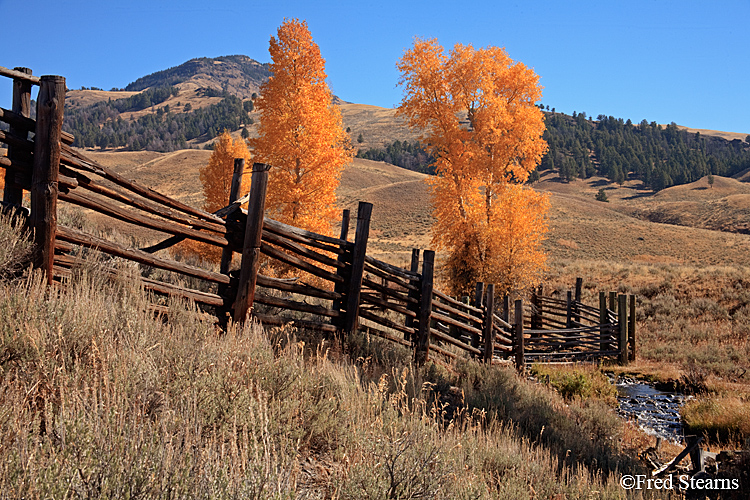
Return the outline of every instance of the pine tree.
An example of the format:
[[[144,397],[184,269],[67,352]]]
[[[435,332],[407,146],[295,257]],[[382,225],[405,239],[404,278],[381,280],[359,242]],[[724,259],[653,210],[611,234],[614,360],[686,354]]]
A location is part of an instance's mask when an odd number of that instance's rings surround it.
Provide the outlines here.
[[[263,85],[255,104],[260,114],[259,137],[251,141],[257,161],[271,165],[266,206],[270,216],[280,221],[320,233],[331,234],[331,224],[338,216],[335,192],[344,166],[353,156],[338,108],[334,106],[331,92],[325,81],[324,60],[308,29],[306,22],[294,19],[285,21],[278,29],[277,36],[270,39],[271,69],[273,77]]]

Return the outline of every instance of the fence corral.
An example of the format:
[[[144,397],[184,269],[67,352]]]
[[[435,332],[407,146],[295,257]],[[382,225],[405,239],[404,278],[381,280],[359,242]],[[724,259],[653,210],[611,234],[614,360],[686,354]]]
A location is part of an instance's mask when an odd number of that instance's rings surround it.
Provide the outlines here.
[[[33,77],[28,68],[0,69],[0,75],[14,79],[13,110],[0,109],[0,120],[10,125],[8,132],[0,131],[0,141],[8,146],[7,156],[0,157],[0,166],[5,169],[3,208],[19,210],[25,189],[31,193],[30,213],[26,212],[35,237],[35,266],[44,270],[49,282],[66,279],[82,260],[75,248],[86,248],[188,278],[193,287],[172,280],[141,278],[144,288],[156,294],[181,296],[213,309],[221,325],[231,317],[241,323],[251,314],[265,325],[293,324],[327,333],[363,331],[413,349],[415,361],[421,364],[435,355],[448,360],[466,356],[489,363],[513,360],[520,371],[527,362],[615,358],[624,363],[635,357],[635,297],[599,292],[599,308],[581,303],[582,279],[565,299],[545,296],[540,288],[534,291],[528,304],[516,299],[512,311],[509,297],[496,297],[494,285],[478,283],[474,299],[450,297],[433,286],[435,252],[414,250],[407,270],[366,255],[372,204],[359,203],[354,241],[348,239],[349,212],[344,210],[339,238],[317,234],[264,217],[268,165],[253,164],[251,192],[240,200],[236,197],[245,162],[236,161],[229,206],[212,214],[196,209],[130,180],[88,158],[70,146],[73,138],[62,131],[65,78],[54,76]],[[144,249],[57,224],[57,202],[69,203],[167,237],[163,241]],[[158,253],[185,239],[218,247],[223,252],[219,272],[192,265]],[[31,85],[40,86],[36,120],[30,119]],[[231,256],[235,252],[242,254],[240,270],[230,273]],[[286,270],[282,277],[263,274],[265,267]],[[157,311],[165,311],[167,307],[155,305]],[[247,211],[240,207],[248,201]]]

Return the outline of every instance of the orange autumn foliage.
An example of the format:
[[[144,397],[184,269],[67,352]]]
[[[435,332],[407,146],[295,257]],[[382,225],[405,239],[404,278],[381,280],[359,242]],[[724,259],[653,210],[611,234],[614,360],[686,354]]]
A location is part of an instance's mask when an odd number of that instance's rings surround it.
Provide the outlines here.
[[[260,97],[254,102],[260,113],[259,136],[251,142],[256,161],[271,164],[266,204],[268,216],[285,223],[323,234],[331,234],[331,223],[339,217],[335,194],[344,165],[351,161],[353,154],[348,144],[348,136],[343,128],[340,111],[333,103],[332,94],[326,83],[325,62],[308,29],[305,21],[287,20],[279,27],[277,36],[270,39],[271,69],[273,76],[261,88]]]
[[[200,170],[200,180],[202,184],[204,199],[203,210],[210,213],[218,210],[228,205],[234,168],[234,158],[245,158],[245,174],[242,179],[239,196],[240,198],[249,192],[251,177],[249,173],[251,169],[251,155],[243,138],[233,139],[230,133],[226,130],[214,141],[214,148],[207,165]],[[186,240],[181,246],[182,250],[192,254],[196,254],[207,261],[218,262],[221,256],[221,249],[215,246],[190,240]]]
[[[457,44],[448,55],[436,40],[417,40],[397,63],[402,75],[399,84],[404,87],[405,93],[398,114],[407,118],[409,125],[425,131],[423,139],[436,158],[436,176],[429,180],[436,223],[433,229],[433,245],[449,252],[448,273],[454,293],[469,294],[476,281],[496,283],[501,294],[521,289],[538,282],[544,269],[545,257],[540,245],[547,230],[546,214],[549,204],[547,197],[521,185],[539,163],[547,148],[542,136],[545,129],[542,112],[534,103],[542,97],[537,75],[521,63],[512,61],[502,48],[490,47],[480,49]]]
[[[251,155],[244,139],[239,138],[235,140],[226,129],[214,143],[214,147],[208,163],[200,172],[200,178],[203,188],[204,202],[203,209],[211,213],[227,206],[231,188],[231,183],[234,170],[234,158],[245,158],[245,174],[242,181],[239,196],[243,196],[249,192],[251,177],[249,173],[251,169]]]

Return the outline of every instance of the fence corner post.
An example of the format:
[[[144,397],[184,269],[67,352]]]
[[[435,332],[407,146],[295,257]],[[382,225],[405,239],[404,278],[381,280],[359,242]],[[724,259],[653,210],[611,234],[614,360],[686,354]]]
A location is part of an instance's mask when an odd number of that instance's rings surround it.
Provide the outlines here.
[[[515,327],[516,343],[515,362],[516,368],[519,373],[523,373],[525,369],[525,356],[523,322],[523,301],[519,299],[515,301]]]
[[[245,322],[253,306],[257,276],[260,263],[260,252],[265,205],[269,166],[261,163],[254,163],[252,173],[252,179],[245,233],[238,289],[234,307],[233,321],[241,324]]]
[[[341,329],[350,335],[356,331],[358,324],[358,319],[360,296],[366,254],[367,244],[369,236],[369,228],[373,205],[371,203],[359,202],[357,217],[357,223],[355,234],[354,246],[352,251],[351,270],[346,292],[346,311]]]
[[[53,278],[54,250],[57,227],[57,207],[59,168],[62,149],[61,139],[66,87],[65,78],[61,76],[46,75],[41,77],[39,93],[37,99],[37,112],[31,192],[31,225],[34,229],[35,252],[34,266],[45,271],[47,283],[51,285]]]
[[[618,348],[619,346],[619,361],[621,365],[626,365],[628,362],[628,336],[627,313],[627,296],[621,293],[618,298],[618,315],[619,337]]]
[[[245,158],[234,158],[234,168],[230,188],[230,192],[228,201],[228,205],[230,205],[238,199],[241,185],[242,177],[244,172],[245,162]],[[233,252],[230,246],[228,246],[223,248],[220,262],[220,273],[224,274],[228,274],[232,259]]]
[[[415,348],[415,364],[419,366],[423,365],[429,358],[430,329],[432,306],[433,285],[434,271],[434,262],[435,252],[431,250],[425,250],[423,253],[423,261],[420,297],[420,308],[418,318],[418,336]]]
[[[486,292],[484,312],[485,310],[485,321],[483,326],[484,346],[484,362],[491,364],[494,348],[494,332],[493,328],[494,324],[494,293],[495,285],[491,283],[487,285]]]
[[[228,205],[234,203],[239,197],[242,178],[244,172],[245,162],[245,158],[235,158],[233,174],[230,186],[230,192],[228,200]],[[222,328],[226,328],[227,319],[227,315],[231,306],[229,296],[228,298],[229,285],[221,283],[218,287],[218,295],[224,299],[225,305],[223,309],[219,311],[219,322]],[[233,251],[230,244],[223,248],[220,261],[220,274],[229,275],[233,255]]]

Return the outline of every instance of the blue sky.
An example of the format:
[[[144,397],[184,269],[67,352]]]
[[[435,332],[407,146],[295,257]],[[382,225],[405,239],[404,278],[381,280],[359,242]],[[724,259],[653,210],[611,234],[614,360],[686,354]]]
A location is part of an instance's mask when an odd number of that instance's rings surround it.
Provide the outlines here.
[[[750,0],[722,1],[612,0],[555,2],[549,1],[486,2],[436,1],[323,2],[301,1],[166,1],[0,0],[3,40],[0,46],[0,67],[30,66],[36,75],[55,74],[66,76],[69,88],[97,86],[106,89],[122,87],[141,76],[182,63],[195,57],[241,54],[269,63],[268,41],[285,17],[305,19],[326,60],[330,86],[336,95],[347,101],[390,107],[398,105],[401,96],[395,63],[416,37],[435,38],[447,49],[459,42],[480,47],[491,45],[505,47],[510,57],[532,67],[540,76],[544,91],[543,103],[567,113],[581,112],[652,121],[750,134]],[[0,77],[0,106],[10,106],[11,87],[8,80]]]

